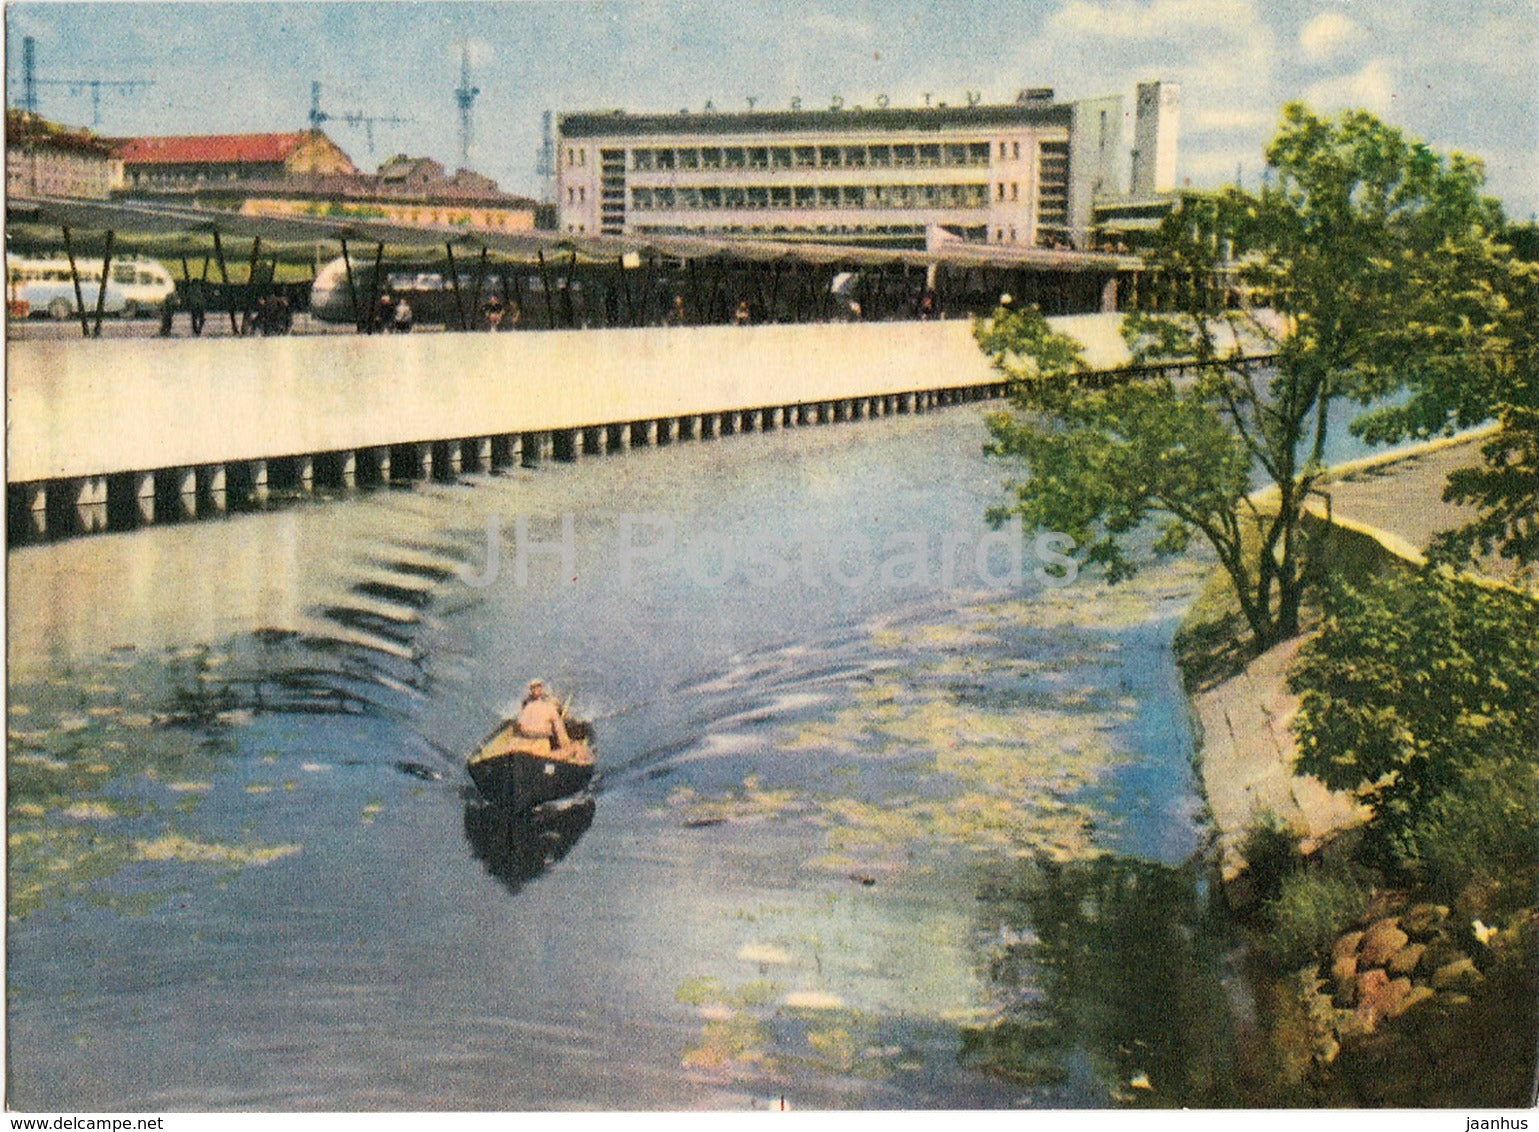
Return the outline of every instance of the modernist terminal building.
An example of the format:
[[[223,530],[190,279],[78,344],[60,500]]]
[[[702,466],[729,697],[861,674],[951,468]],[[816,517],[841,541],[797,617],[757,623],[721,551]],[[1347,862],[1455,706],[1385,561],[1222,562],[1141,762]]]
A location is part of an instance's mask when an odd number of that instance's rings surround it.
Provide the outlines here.
[[[1122,96],[1059,102],[1049,89],[1024,90],[1012,104],[634,115],[621,111],[565,114],[559,118],[557,153],[558,227],[571,234],[715,234],[921,248],[938,237],[1021,247],[1090,247],[1097,202],[1169,190],[1174,186],[1179,88],[1164,82],[1139,86],[1133,125],[1132,183],[1124,172],[1124,112]]]

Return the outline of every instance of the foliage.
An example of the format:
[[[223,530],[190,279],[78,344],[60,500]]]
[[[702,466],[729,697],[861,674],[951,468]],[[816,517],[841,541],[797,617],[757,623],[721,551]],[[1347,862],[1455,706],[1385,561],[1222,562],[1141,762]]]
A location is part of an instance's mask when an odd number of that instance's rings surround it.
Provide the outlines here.
[[[1418,847],[1437,824],[1462,821],[1453,802],[1437,800],[1474,782],[1500,761],[1534,761],[1539,731],[1539,654],[1532,645],[1539,633],[1539,605],[1519,593],[1487,587],[1433,569],[1414,575],[1389,576],[1353,590],[1340,585],[1328,592],[1323,630],[1302,649],[1290,683],[1304,696],[1295,724],[1300,746],[1299,768],[1334,789],[1357,790],[1375,809],[1368,833],[1388,864],[1412,870],[1424,851]]]
[[[1002,313],[978,332],[980,344],[1012,382],[1013,411],[992,418],[990,453],[1027,461],[1028,478],[1012,486],[1015,502],[994,512],[1069,533],[1114,579],[1132,572],[1127,536],[1153,513],[1167,518],[1156,550],[1178,550],[1196,533],[1209,540],[1228,574],[1258,646],[1265,647],[1296,633],[1303,590],[1314,575],[1320,548],[1301,523],[1307,501],[1318,489],[1332,404],[1345,396],[1367,402],[1396,389],[1409,373],[1459,371],[1466,357],[1446,344],[1480,336],[1461,305],[1444,303],[1427,284],[1453,268],[1474,286],[1501,255],[1488,237],[1502,222],[1495,203],[1481,196],[1481,166],[1457,155],[1444,157],[1360,111],[1328,121],[1293,103],[1267,153],[1272,183],[1258,195],[1235,189],[1185,200],[1163,226],[1151,268],[1159,291],[1176,304],[1173,313],[1131,317],[1125,329],[1136,363],[1193,359],[1200,373],[1194,382],[1142,381],[1102,389],[1085,379],[1083,359],[1044,329],[1034,312]],[[1266,503],[1249,494],[1253,469],[1277,485]]]
[[[1290,874],[1282,879],[1277,897],[1268,907],[1270,931],[1261,944],[1262,954],[1279,969],[1292,970],[1311,963],[1321,955],[1344,924],[1349,924],[1363,910],[1371,888],[1344,866],[1315,868]]]
[[[1246,876],[1250,879],[1256,899],[1269,903],[1277,898],[1286,879],[1302,866],[1300,851],[1301,835],[1275,813],[1268,810],[1256,815],[1246,831],[1238,850],[1246,865]]]
[[[989,513],[995,523],[1019,513],[1027,525],[1061,532],[1073,538],[1087,561],[1103,566],[1113,582],[1131,575],[1136,569],[1123,539],[1156,510],[1173,517],[1156,549],[1178,551],[1185,548],[1189,528],[1203,529],[1217,543],[1239,547],[1240,535],[1235,505],[1249,485],[1249,460],[1229,429],[1200,399],[1177,392],[1169,381],[1090,387],[1064,377],[1085,371],[1081,353],[1047,328],[1044,316],[1033,310],[998,313],[990,327],[979,332],[980,341],[1013,376],[1012,395],[1018,408],[1049,415],[1054,425],[1046,427],[1008,412],[989,416],[990,454],[1020,460],[1031,471],[1027,480],[1012,485],[1017,502]],[[1030,357],[1038,368],[1035,375],[1009,360],[1011,356]]]
[[[1440,558],[1457,561],[1494,551],[1525,565],[1539,562],[1539,334],[1539,264],[1518,259],[1509,246],[1488,239],[1478,246],[1452,246],[1422,274],[1421,285],[1455,316],[1436,334],[1409,323],[1406,334],[1422,334],[1426,343],[1419,363],[1405,369],[1414,396],[1403,404],[1377,411],[1354,423],[1353,429],[1373,441],[1425,437],[1495,418],[1500,428],[1481,448],[1482,464],[1453,473],[1444,494],[1450,501],[1474,504],[1479,512],[1473,520],[1440,538],[1433,549]]]
[[[1465,771],[1450,791],[1433,798],[1402,839],[1408,870],[1444,900],[1454,901],[1468,885],[1532,873],[1539,864],[1539,759],[1507,756]],[[1532,902],[1533,888],[1530,884],[1520,886],[1514,897],[1524,903]]]

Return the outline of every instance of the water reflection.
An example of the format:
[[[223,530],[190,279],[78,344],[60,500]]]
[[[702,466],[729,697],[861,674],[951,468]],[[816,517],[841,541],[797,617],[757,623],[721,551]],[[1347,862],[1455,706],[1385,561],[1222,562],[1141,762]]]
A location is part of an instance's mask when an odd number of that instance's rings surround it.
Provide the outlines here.
[[[474,856],[514,894],[567,855],[591,825],[596,811],[596,801],[590,794],[559,804],[548,804],[531,811],[519,812],[510,807],[488,804],[478,798],[465,802],[464,828]]]
[[[985,978],[997,1000],[997,1014],[989,1024],[963,1030],[963,1061],[1022,1084],[1053,1085],[1064,1082],[1075,1051],[1089,1056],[1101,1078],[1111,1082],[1111,1100],[1134,1105],[1218,1107],[1238,1103],[1232,1087],[1235,1041],[1222,974],[1222,932],[1199,862],[1172,867],[1119,856],[1059,864],[1042,857],[985,881],[978,904],[981,935],[993,942],[983,956]]]

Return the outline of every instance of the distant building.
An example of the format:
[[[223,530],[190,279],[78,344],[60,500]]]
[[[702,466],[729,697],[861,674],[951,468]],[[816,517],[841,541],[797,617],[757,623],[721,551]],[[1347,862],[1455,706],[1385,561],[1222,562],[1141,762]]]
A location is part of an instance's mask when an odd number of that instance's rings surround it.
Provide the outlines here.
[[[118,156],[122,163],[124,184],[129,191],[195,188],[203,185],[252,181],[278,181],[317,176],[355,175],[359,172],[345,153],[320,130],[285,133],[124,138],[115,142]]]
[[[1057,102],[1051,89],[1031,89],[1011,104],[730,113],[628,114],[622,111],[566,114],[558,118],[556,154],[558,228],[574,234],[706,233],[916,247],[937,235],[990,244],[1088,247],[1093,240],[1095,201],[1125,195],[1122,97]],[[1172,113],[1155,133],[1173,161],[1176,121]],[[1154,113],[1165,109],[1168,84],[1155,84]],[[1144,129],[1142,99],[1135,134]]]
[[[490,232],[523,231],[535,227],[536,205],[528,199],[501,192],[494,180],[465,169],[450,175],[434,159],[397,154],[385,161],[376,174],[364,174],[322,131],[292,133],[120,139],[116,144],[124,165],[123,194],[134,198],[176,201],[257,216],[347,218],[406,226],[441,227]]]
[[[530,199],[502,192],[494,180],[464,168],[449,176],[442,164],[430,158],[398,154],[384,161],[376,174],[308,179],[297,185],[250,185],[240,210],[247,215],[352,218],[415,227],[449,227],[469,231],[494,232],[526,231],[536,227],[536,204]]]
[[[122,167],[109,142],[83,129],[72,129],[20,110],[12,109],[6,111],[6,191],[8,196],[106,199],[121,178]]]

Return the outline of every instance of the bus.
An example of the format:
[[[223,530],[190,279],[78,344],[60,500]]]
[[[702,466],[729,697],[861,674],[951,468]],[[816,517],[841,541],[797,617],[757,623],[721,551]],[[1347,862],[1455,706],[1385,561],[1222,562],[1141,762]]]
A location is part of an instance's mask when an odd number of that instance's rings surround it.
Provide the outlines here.
[[[80,314],[68,258],[60,255],[43,257],[7,256],[6,283],[7,310],[13,318],[47,316],[61,321]],[[156,260],[134,257],[113,262],[102,305],[104,314],[132,317],[156,312],[176,287],[170,273]],[[94,312],[101,287],[101,265],[76,260],[81,296],[88,313]]]

